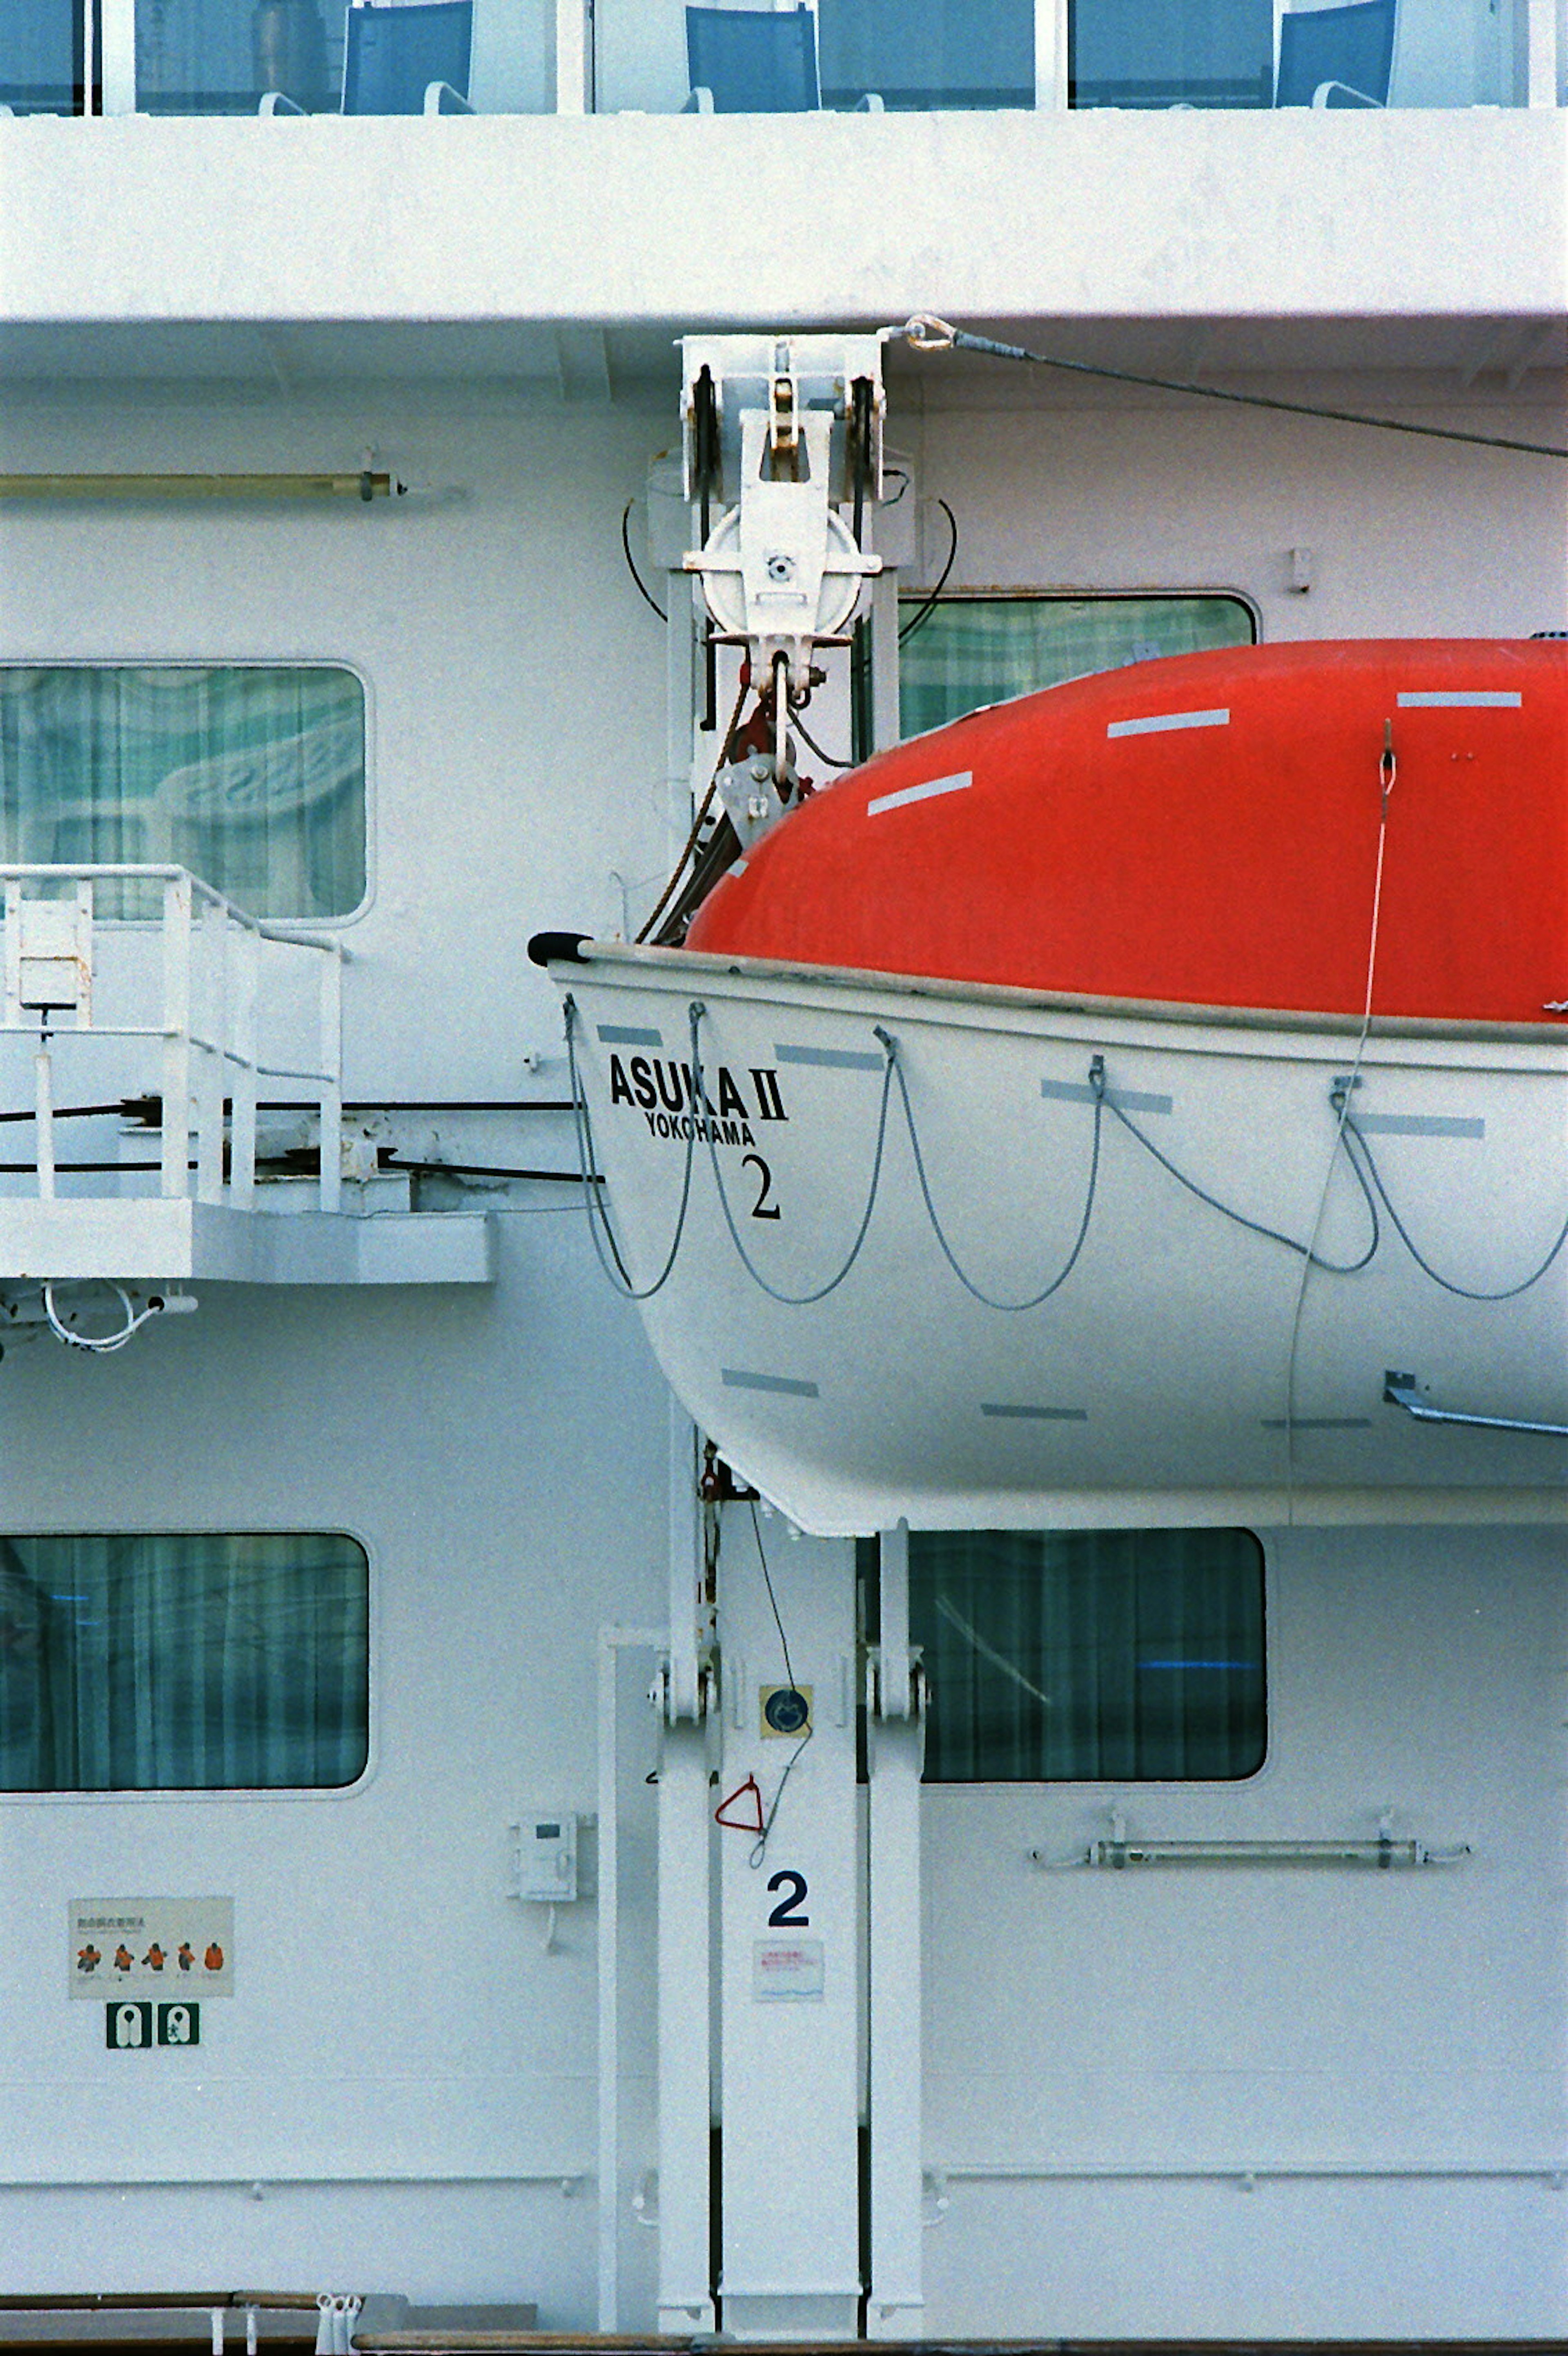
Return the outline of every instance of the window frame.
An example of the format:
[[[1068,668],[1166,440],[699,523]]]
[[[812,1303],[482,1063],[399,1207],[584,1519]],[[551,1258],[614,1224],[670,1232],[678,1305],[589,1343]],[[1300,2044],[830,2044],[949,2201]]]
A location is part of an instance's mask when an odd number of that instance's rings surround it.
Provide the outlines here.
[[[98,672],[116,670],[199,670],[326,671],[348,673],[359,685],[363,710],[364,838],[364,890],[354,908],[331,916],[266,916],[260,918],[270,932],[313,934],[349,928],[363,921],[376,905],[379,884],[377,862],[378,821],[376,707],[372,679],[360,661],[345,655],[282,653],[231,655],[210,652],[177,654],[125,653],[64,656],[9,651],[0,656],[0,673],[27,669]],[[123,931],[156,932],[161,926],[162,917],[104,916],[96,920]]]
[[[366,1758],[360,1772],[352,1782],[339,1785],[230,1785],[16,1791],[0,1789],[0,1808],[26,1805],[60,1806],[195,1805],[340,1804],[361,1795],[379,1776],[382,1587],[377,1547],[364,1530],[340,1518],[321,1528],[306,1528],[297,1522],[272,1523],[252,1516],[242,1530],[232,1520],[189,1522],[172,1531],[166,1523],[139,1522],[108,1530],[58,1526],[7,1527],[2,1535],[19,1543],[81,1537],[227,1537],[235,1536],[303,1538],[344,1537],[357,1547],[364,1557],[367,1586],[366,1664]]]

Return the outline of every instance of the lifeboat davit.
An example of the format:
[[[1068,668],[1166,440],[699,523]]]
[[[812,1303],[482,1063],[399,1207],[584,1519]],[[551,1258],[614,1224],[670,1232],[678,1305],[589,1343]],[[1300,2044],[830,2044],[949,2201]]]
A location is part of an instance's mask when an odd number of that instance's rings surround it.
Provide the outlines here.
[[[713,891],[680,950],[556,943],[606,1267],[634,1295],[675,1389],[736,1467],[812,1531],[1175,1519],[1562,1517],[1568,1504],[1568,646],[1552,641],[1364,641],[1228,650],[1128,667],[982,712],[878,756],[788,814]]]

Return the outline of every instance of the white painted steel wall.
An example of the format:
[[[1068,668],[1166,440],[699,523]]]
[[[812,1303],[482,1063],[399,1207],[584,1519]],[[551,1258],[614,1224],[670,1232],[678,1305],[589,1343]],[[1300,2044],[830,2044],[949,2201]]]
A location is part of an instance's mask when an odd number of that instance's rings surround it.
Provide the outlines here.
[[[759,134],[755,117],[680,116],[71,121],[36,117],[0,122],[0,217],[5,224],[1,321],[671,322],[673,333],[720,322],[886,322],[927,307],[954,317],[1561,317],[1568,287],[1568,130],[1561,110],[1454,111],[812,115]],[[853,234],[789,233],[819,202]]]
[[[562,2199],[556,2172],[592,2170],[595,2108],[592,1906],[568,1915],[558,1955],[504,1895],[504,1825],[523,1805],[593,1806],[596,1630],[661,1619],[667,1592],[667,1401],[629,1312],[605,1295],[569,1194],[517,1194],[494,1294],[456,1298],[221,1296],[104,1365],[35,1344],[0,1364],[0,1487],[8,1527],[342,1526],[364,1537],[375,1579],[374,1768],[360,1791],[323,1799],[18,1799],[0,1804],[0,1949],[11,2029],[0,2065],[6,2145],[0,2225],[14,2288],[145,2287],[182,2275],[386,2287],[432,2298],[536,2297],[547,2324],[585,2326],[596,2311],[593,2186]],[[1162,1807],[1157,1829],[1326,1832],[1392,1801],[1426,1834],[1475,1839],[1478,1858],[1450,1879],[1230,1881],[1035,1877],[1021,1851],[1098,1827],[1099,1793],[928,1795],[928,2156],[935,2163],[1152,2158],[1230,2167],[1344,2147],[1368,2164],[1563,2158],[1561,1645],[1555,1541],[1435,1533],[1394,1540],[1302,1537],[1275,1548],[1273,1755],[1256,1785]],[[663,637],[622,572],[618,517],[669,434],[671,380],[615,411],[532,404],[508,387],[74,391],[13,400],[0,432],[0,467],[339,466],[370,440],[397,472],[462,494],[403,509],[0,509],[0,655],[8,659],[338,657],[361,668],[373,695],[373,900],[346,932],[349,1094],[558,1094],[553,999],[524,954],[536,926],[608,927],[660,865],[664,822]],[[1528,463],[1306,425],[1129,411],[942,410],[896,393],[893,434],[961,514],[960,584],[1236,586],[1255,598],[1269,635],[1563,626],[1563,503]],[[1534,2184],[1232,2187],[952,2182],[947,2223],[926,2240],[929,2330],[1562,2329],[1568,2308],[1556,2199]],[[241,1987],[188,2055],[108,2055],[94,2008],[64,1999],[65,1905],[72,1895],[156,1889],[235,1892]],[[622,1669],[623,2201],[653,2158],[653,1732]],[[493,1158],[568,1164],[564,1122],[486,1132]],[[651,2316],[653,2244],[623,2210],[624,2317]],[[1550,439],[1546,402],[1497,396],[1466,413]],[[1318,549],[1320,587],[1290,597],[1282,556],[1301,541]],[[1423,387],[1337,385],[1382,402]]]
[[[1568,2309],[1562,2191],[1550,2176],[1568,2161],[1563,2073],[1564,1670],[1568,1670],[1568,1543],[1560,1533],[1263,1533],[1269,1570],[1270,1741],[1264,1770],[1243,1785],[948,1789],[926,1792],[928,2159],[948,2172],[949,2213],[927,2241],[928,2299],[945,2333],[1301,2338],[1561,2333]],[[1375,1833],[1380,1810],[1432,1845],[1473,1844],[1464,1864],[1406,1873],[1258,1869],[1039,1871],[1026,1860],[1031,1847],[1058,1857],[1106,1834],[1113,1802],[1137,1833],[1255,1838]]]

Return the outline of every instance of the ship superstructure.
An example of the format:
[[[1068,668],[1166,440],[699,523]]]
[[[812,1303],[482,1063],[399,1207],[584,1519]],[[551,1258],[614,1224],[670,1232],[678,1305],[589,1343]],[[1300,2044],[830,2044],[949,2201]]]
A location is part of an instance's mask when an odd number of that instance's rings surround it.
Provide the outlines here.
[[[0,27],[0,836],[6,958],[0,1030],[0,1845],[6,2036],[0,2292],[37,2299],[231,2286],[360,2297],[574,2330],[783,2339],[1543,2338],[1564,2331],[1564,1440],[1434,1420],[1434,1407],[1556,1424],[1475,1302],[1455,1308],[1453,1370],[1509,1379],[1453,1390],[1441,1333],[1357,1332],[1369,1402],[1333,1400],[1309,1292],[1292,1397],[1259,1398],[1243,1465],[1207,1447],[1223,1273],[1140,1223],[1135,1182],[1103,1314],[1066,1333],[1055,1388],[972,1387],[991,1485],[922,1442],[918,1411],[991,1312],[869,1228],[865,1290],[834,1301],[861,1396],[896,1369],[897,1480],[845,1480],[829,1512],[691,1420],[624,1296],[659,1273],[607,1241],[558,1000],[527,948],[547,927],[604,948],[579,992],[584,1086],[624,1087],[668,1167],[729,1153],[740,1237],[779,1291],[806,1292],[854,1235],[803,1251],[780,1187],[803,1107],[863,1194],[879,1088],[913,1183],[876,1032],[914,1021],[891,983],[855,1005],[797,975],[762,1003],[736,957],[692,955],[665,1023],[630,978],[672,969],[697,894],[838,774],[972,711],[1071,679],[1301,640],[1523,641],[1568,628],[1563,21],[1548,0],[1132,9],[1117,0],[746,12],[511,0],[338,11],[312,0],[43,0]],[[1420,1084],[1366,1128],[1394,1200],[1460,1206],[1469,1269],[1527,1264],[1568,1155],[1428,1040]],[[1089,1133],[1109,1095],[1162,1151],[1193,1044],[1119,1034],[1129,1079],[1086,1012],[1026,1022],[1032,1107]],[[774,1300],[767,1355],[727,1347],[748,1294],[723,1234],[702,1305],[703,1376],[738,1429],[779,1430],[811,1408]],[[929,1130],[959,1260],[983,1288],[1028,1147],[974,1098]],[[1215,1122],[1263,1200],[1279,1166],[1219,1082]],[[1119,1369],[1112,1463],[1086,1407],[1099,1348]],[[1561,1068],[1547,1004],[1504,1063]],[[951,348],[933,319],[1035,358]]]

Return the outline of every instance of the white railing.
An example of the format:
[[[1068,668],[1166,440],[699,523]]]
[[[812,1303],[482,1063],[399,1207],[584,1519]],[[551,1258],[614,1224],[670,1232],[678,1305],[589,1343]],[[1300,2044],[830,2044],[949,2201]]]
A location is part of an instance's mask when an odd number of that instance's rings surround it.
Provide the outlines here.
[[[319,1118],[319,1209],[333,1213],[340,1207],[342,1098],[341,945],[333,939],[266,926],[181,866],[136,864],[0,864],[5,942],[0,1033],[35,1033],[33,1119],[38,1194],[48,1201],[57,1194],[55,1059],[65,1040],[161,1041],[162,1101],[160,1192],[167,1200],[190,1197],[201,1203],[253,1207],[260,1083],[286,1083]],[[102,886],[161,888],[161,916],[155,926],[100,916],[97,896]],[[286,1000],[298,998],[307,959],[319,960],[312,1009],[289,1022]],[[273,1061],[263,1059],[263,1017],[283,1036]],[[275,997],[263,999],[263,959],[272,960],[281,986]]]

